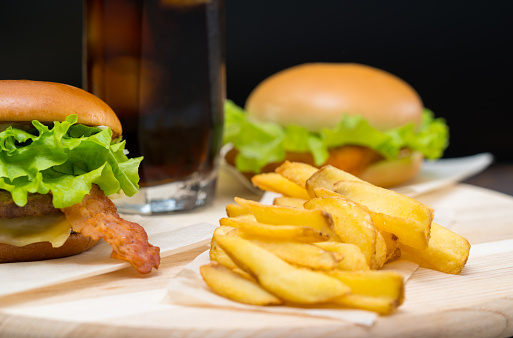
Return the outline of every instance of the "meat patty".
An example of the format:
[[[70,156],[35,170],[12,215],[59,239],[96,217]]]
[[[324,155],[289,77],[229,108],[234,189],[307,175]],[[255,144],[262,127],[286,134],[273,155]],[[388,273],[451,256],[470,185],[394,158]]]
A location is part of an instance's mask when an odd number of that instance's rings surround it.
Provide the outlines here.
[[[52,200],[52,195],[48,194],[44,195],[40,194],[28,194],[28,201],[26,205],[22,207],[16,205],[12,199],[10,192],[4,190],[0,190],[0,217],[5,218],[14,218],[28,216],[39,216],[62,213],[62,211],[53,207]]]

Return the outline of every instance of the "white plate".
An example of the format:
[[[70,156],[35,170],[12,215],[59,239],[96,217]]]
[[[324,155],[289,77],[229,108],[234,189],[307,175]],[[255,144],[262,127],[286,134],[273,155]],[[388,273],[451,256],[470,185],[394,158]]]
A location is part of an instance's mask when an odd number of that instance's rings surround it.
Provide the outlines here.
[[[477,174],[487,168],[493,162],[493,156],[489,153],[482,153],[476,155],[457,158],[443,159],[435,161],[426,161],[424,164],[420,174],[411,182],[406,185],[395,187],[393,190],[411,197],[417,196],[429,192],[460,182],[472,176]]]

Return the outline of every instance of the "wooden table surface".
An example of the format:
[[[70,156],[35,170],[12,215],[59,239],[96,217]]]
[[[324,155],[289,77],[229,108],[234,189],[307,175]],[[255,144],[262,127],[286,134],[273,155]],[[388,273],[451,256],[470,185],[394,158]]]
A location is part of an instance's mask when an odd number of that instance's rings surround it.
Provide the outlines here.
[[[462,182],[486,188],[492,190],[500,192],[513,196],[513,163],[506,162],[504,163],[497,163],[493,164],[488,168],[482,172]]]
[[[298,336],[305,337],[347,336],[364,337],[368,336],[483,337],[501,337],[513,335],[513,251],[472,257],[462,274],[454,276],[419,268],[406,284],[406,301],[397,312],[389,316],[378,318],[374,325],[368,327],[335,320],[287,315],[273,315],[255,312],[207,308],[179,307],[159,303],[165,292],[168,281],[186,264],[207,248],[206,247],[163,259],[161,267],[157,272],[144,276],[139,275],[130,268],[98,276],[0,298],[0,336],[97,337],[139,336],[150,337],[240,337]],[[513,244],[513,197],[466,184],[461,184],[422,196],[418,199],[436,209],[442,208],[454,211],[454,220],[451,229],[467,238],[479,252],[480,245],[502,246]],[[491,168],[475,180],[485,186],[498,176],[497,171],[506,179],[511,168]],[[502,187],[512,187],[510,180]],[[127,307],[134,309],[127,312]]]

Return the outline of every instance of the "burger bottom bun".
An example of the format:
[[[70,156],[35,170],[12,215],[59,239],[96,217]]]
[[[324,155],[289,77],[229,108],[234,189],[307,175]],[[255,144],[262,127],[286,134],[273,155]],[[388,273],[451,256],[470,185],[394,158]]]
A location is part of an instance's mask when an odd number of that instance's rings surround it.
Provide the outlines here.
[[[399,158],[390,160],[384,160],[382,156],[370,149],[365,147],[349,145],[329,150],[329,156],[327,160],[323,165],[330,165],[343,170],[368,182],[375,185],[386,188],[398,185],[411,180],[417,176],[422,166],[423,160],[422,154],[418,152],[404,152]],[[285,161],[306,163],[314,166],[314,161],[313,156],[309,153],[293,153],[287,152]],[[228,164],[235,166],[235,159],[238,152],[236,149],[232,149],[225,154],[225,159]],[[266,165],[262,170],[263,173],[272,172],[284,162],[277,162]],[[249,179],[256,174],[249,172],[243,172],[242,174]]]
[[[391,160],[377,162],[371,165],[358,176],[363,180],[384,188],[392,187],[413,180],[419,173],[422,167],[423,161],[423,155],[419,152],[413,152],[408,156],[407,156]]]
[[[70,236],[62,246],[56,248],[52,247],[51,242],[42,242],[30,244],[22,247],[13,246],[5,244],[0,244],[0,263],[37,261],[42,260],[60,258],[78,254],[87,250],[96,245],[98,241],[82,235],[78,233],[72,233]]]

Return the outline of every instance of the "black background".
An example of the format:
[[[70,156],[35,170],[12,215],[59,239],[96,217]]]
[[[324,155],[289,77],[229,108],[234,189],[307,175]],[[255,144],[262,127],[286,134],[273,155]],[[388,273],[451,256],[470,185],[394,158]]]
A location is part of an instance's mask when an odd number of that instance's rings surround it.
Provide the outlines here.
[[[384,69],[399,76],[411,84],[418,91],[427,107],[446,119],[451,129],[451,143],[444,157],[464,156],[486,151],[491,151],[499,162],[513,161],[512,104],[513,91],[511,46],[513,41],[513,1],[330,1],[226,0],[226,36],[227,96],[242,106],[252,88],[267,76],[284,68],[307,62],[358,62]],[[56,0],[48,1],[21,0],[0,2],[0,79],[29,79],[62,82],[81,87],[81,54],[82,2],[78,0]]]

